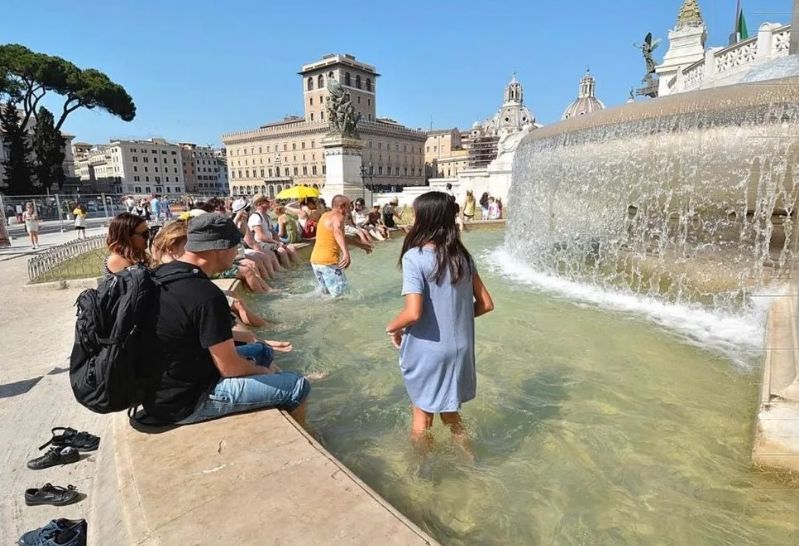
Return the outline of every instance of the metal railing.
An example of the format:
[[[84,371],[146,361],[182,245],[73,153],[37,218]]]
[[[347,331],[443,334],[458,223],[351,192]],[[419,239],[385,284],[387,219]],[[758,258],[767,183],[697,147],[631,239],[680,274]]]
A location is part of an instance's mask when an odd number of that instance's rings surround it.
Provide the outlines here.
[[[107,235],[103,234],[67,242],[47,249],[28,260],[28,276],[31,283],[68,279],[95,277],[101,274],[102,260],[95,256],[91,260],[79,259],[84,255],[105,248]]]

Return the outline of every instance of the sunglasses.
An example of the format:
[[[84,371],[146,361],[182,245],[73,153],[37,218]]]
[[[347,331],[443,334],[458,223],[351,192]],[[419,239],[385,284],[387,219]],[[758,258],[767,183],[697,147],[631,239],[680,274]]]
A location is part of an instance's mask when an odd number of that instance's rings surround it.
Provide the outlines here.
[[[141,237],[145,240],[148,240],[150,236],[150,234],[149,230],[145,230],[147,231],[139,232],[134,232],[133,235],[137,235]]]

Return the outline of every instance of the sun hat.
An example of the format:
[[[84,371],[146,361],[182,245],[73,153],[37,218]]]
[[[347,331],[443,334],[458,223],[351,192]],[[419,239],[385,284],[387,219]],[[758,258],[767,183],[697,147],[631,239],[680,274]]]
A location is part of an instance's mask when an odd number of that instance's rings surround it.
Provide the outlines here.
[[[231,219],[225,217],[218,213],[206,213],[190,220],[188,225],[187,242],[185,246],[185,251],[196,252],[219,250],[225,250],[237,246],[243,237]]]
[[[242,198],[237,198],[232,204],[232,211],[234,214],[249,207],[250,205],[246,199]]]

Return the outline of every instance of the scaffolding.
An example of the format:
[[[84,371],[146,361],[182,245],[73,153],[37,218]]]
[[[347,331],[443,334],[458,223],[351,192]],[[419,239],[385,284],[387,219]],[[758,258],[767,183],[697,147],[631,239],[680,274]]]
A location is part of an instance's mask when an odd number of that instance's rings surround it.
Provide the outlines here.
[[[495,135],[475,135],[471,140],[471,144],[468,151],[469,153],[468,159],[470,168],[478,168],[486,166],[498,156],[498,147],[499,137]]]

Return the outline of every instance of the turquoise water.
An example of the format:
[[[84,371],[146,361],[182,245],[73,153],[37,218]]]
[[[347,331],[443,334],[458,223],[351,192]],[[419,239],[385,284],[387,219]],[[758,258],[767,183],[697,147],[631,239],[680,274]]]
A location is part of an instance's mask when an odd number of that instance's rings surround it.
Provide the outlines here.
[[[476,461],[470,463],[437,421],[433,454],[422,464],[409,445],[410,410],[394,351],[384,333],[385,324],[401,307],[397,240],[380,245],[370,257],[355,249],[348,274],[354,294],[335,303],[315,295],[309,266],[301,266],[274,283],[288,292],[280,296],[252,297],[251,304],[278,324],[261,332],[264,338],[292,340],[296,350],[277,359],[282,368],[329,374],[314,383],[309,405],[309,428],[331,452],[399,510],[444,544],[533,544],[726,545],[799,544],[799,485],[775,473],[754,471],[749,463],[760,371],[751,331],[737,323],[678,310],[606,304],[609,298],[588,297],[531,281],[501,252],[502,230],[469,231],[464,237],[496,302],[496,311],[477,320],[478,398],[463,407]],[[704,322],[727,324],[722,335]]]

